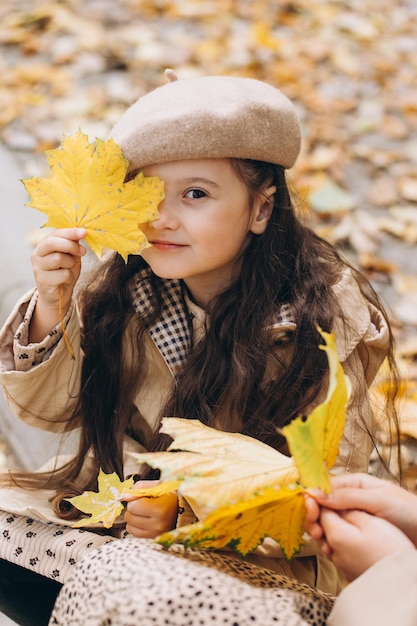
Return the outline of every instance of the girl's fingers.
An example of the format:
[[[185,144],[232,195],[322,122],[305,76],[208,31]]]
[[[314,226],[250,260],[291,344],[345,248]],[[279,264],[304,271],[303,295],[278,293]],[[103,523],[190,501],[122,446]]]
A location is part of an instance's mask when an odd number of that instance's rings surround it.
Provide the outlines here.
[[[78,254],[74,253],[53,252],[44,256],[39,256],[39,266],[45,271],[50,271],[62,269],[71,269],[75,264],[79,264],[80,260]]]
[[[320,524],[320,506],[314,498],[307,493],[305,499],[306,517],[305,515],[304,527],[305,531],[314,539],[319,541],[323,536],[323,531]]]
[[[61,229],[57,229],[51,233],[52,235],[66,239],[77,241],[83,239],[86,235],[86,228],[63,228]]]
[[[38,245],[33,255],[33,257],[43,258],[55,254],[60,254],[72,255],[80,257],[86,253],[86,247],[80,244],[78,239],[73,239],[65,238],[59,235],[50,235],[41,241]]]
[[[134,485],[135,490],[136,489],[145,489],[153,487],[159,484],[161,482],[158,480],[142,480],[140,481],[136,481]],[[133,495],[127,494],[123,496],[123,500],[127,502],[134,501],[138,499],[136,495]],[[143,496],[141,497],[145,497],[147,496]]]
[[[321,542],[320,540],[320,548],[323,554],[327,557],[331,557],[332,551],[331,547],[325,539],[324,538]]]
[[[32,262],[33,270],[39,291],[46,295],[46,291],[57,286],[62,284],[73,285],[78,278],[81,268],[81,258],[86,254],[86,249],[83,245],[79,243],[81,237],[85,235],[85,229],[61,229],[52,232],[39,243],[32,255]]]
[[[41,289],[42,286],[53,288],[59,287],[61,285],[68,285],[72,284],[73,280],[73,275],[70,269],[65,269],[61,268],[48,272],[48,282],[43,281],[39,280],[38,288]]]
[[[133,501],[128,502],[124,517],[126,522],[126,528],[129,533],[138,537],[150,537],[154,538],[166,531],[170,530],[175,527],[178,511],[178,500],[177,495],[173,492],[154,498],[149,498],[143,497]],[[136,484],[134,487],[143,488],[143,484]],[[153,485],[159,481],[152,481]],[[145,482],[150,486],[150,481]]]

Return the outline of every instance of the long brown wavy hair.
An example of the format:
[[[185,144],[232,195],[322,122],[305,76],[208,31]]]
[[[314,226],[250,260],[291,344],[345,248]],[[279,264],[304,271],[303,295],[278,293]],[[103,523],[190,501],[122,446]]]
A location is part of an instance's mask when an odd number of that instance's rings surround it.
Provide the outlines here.
[[[193,348],[177,379],[170,398],[160,415],[197,418],[205,424],[219,426],[216,418],[219,407],[227,403],[231,415],[238,416],[239,430],[278,448],[285,443],[278,431],[319,397],[328,368],[326,355],[316,347],[322,342],[316,326],[330,332],[336,316],[344,318],[332,289],[348,265],[334,248],[301,222],[293,205],[282,168],[262,162],[231,159],[236,172],[248,187],[249,210],[255,197],[274,184],[276,190],[271,217],[264,234],[253,237],[242,255],[239,274],[229,288],[216,296],[209,306],[209,321],[205,338]],[[15,476],[25,484],[56,489],[59,504],[64,496],[95,488],[99,468],[123,476],[123,437],[127,433],[132,435],[130,422],[134,397],[144,380],[146,369],[145,355],[141,348],[145,334],[161,313],[161,278],[151,274],[154,304],[140,319],[132,307],[131,282],[137,273],[148,266],[141,256],[130,256],[126,264],[119,255],[114,255],[99,269],[99,273],[81,293],[83,364],[81,390],[77,407],[67,425],[82,424],[78,454],[61,469],[42,477],[24,479],[21,473]],[[296,326],[292,339],[292,358],[288,363],[282,361],[268,331],[283,303],[290,304]],[[353,273],[363,295],[386,315],[377,296],[367,280],[352,268]],[[122,357],[122,341],[132,337],[136,359],[127,365]],[[92,453],[92,469],[89,477],[81,482],[79,475],[88,452]],[[277,375],[270,383],[264,384],[266,368],[275,361]],[[152,450],[166,448],[169,439],[156,433]],[[392,335],[388,359],[395,376]],[[226,430],[232,425],[224,423],[220,427]]]

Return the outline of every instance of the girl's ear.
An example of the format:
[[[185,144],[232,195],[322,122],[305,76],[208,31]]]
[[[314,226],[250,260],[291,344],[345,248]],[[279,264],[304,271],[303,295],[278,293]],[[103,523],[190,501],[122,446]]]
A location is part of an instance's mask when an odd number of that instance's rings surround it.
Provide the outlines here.
[[[251,232],[258,235],[263,234],[268,224],[274,205],[274,195],[276,191],[276,186],[271,186],[263,191],[256,200],[254,204],[251,224],[250,229]]]

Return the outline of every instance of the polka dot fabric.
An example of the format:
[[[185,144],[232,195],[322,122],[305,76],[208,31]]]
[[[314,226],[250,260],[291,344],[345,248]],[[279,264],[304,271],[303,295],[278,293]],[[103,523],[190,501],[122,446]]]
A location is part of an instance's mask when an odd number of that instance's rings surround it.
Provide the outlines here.
[[[123,541],[112,542],[88,553],[75,567],[59,595],[50,620],[49,626],[227,626],[323,626],[334,602],[334,597],[309,587],[292,579],[220,553],[187,549],[176,545],[168,551],[151,541],[129,538]]]

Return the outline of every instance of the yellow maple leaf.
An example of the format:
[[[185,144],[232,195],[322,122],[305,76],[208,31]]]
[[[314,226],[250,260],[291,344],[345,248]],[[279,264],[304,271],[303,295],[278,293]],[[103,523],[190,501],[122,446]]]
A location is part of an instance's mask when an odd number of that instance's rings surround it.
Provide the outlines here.
[[[161,431],[170,434],[174,439],[170,450],[188,450],[170,456],[170,452],[142,455],[136,458],[160,468],[162,480],[176,478],[182,481],[178,490],[188,501],[201,521],[195,524],[166,533],[156,540],[168,545],[175,542],[215,549],[228,546],[244,554],[256,548],[266,536],[278,541],[286,557],[291,558],[299,549],[303,542],[304,499],[302,495],[307,487],[318,487],[328,491],[330,487],[329,472],[337,457],[340,440],[343,435],[350,385],[339,362],[334,335],[318,329],[326,343],[319,348],[325,350],[329,364],[329,386],[325,401],[313,410],[308,419],[298,418],[282,430],[288,442],[292,458],[288,459],[275,450],[256,440],[239,434],[223,433],[205,426],[194,420],[182,420],[178,418],[165,418]],[[279,460],[279,468],[274,465]]]
[[[307,419],[299,417],[281,430],[287,440],[290,453],[294,459],[300,474],[301,482],[305,488],[315,487],[320,488],[326,493],[330,493],[330,484],[329,471],[333,466],[336,460],[340,441],[343,434],[345,424],[346,410],[350,393],[350,381],[344,373],[338,358],[334,336],[321,330],[321,334],[327,343],[319,348],[326,351],[329,363],[329,384],[327,396],[324,402],[314,409]]]
[[[73,135],[66,137],[59,148],[46,152],[47,160],[53,174],[50,178],[33,177],[22,181],[30,197],[27,205],[47,214],[48,220],[44,226],[56,228],[81,227],[86,229],[85,241],[100,259],[104,247],[117,251],[126,261],[129,254],[138,254],[149,245],[138,225],[156,219],[158,215],[158,206],[164,196],[163,183],[156,177],[146,177],[141,173],[128,182],[124,182],[129,163],[118,145],[111,139],[104,141],[98,139],[93,143],[89,143],[88,136],[79,131]]]
[[[199,518],[202,519],[215,509],[244,499],[250,494],[256,493],[267,484],[287,485],[296,482],[299,477],[298,471],[292,459],[269,446],[251,437],[237,433],[227,433],[204,425],[198,420],[186,420],[182,418],[163,418],[161,432],[170,435],[174,440],[167,452],[131,454],[140,463],[146,463],[161,470],[161,481],[176,480],[180,482],[179,493],[185,497]],[[169,451],[176,449],[175,455]]]
[[[243,556],[256,549],[265,538],[269,537],[277,541],[286,557],[290,558],[299,551],[303,542],[302,536],[305,513],[304,498],[304,489],[296,485],[288,487],[267,487],[256,494],[231,506],[224,506],[216,509],[201,521],[196,523],[181,527],[161,535],[157,538],[158,542],[168,547],[175,543],[182,543],[186,546],[215,549],[231,548]]]
[[[73,527],[82,527],[101,522],[105,528],[110,528],[123,509],[121,501],[124,494],[133,486],[134,481],[132,477],[125,481],[121,481],[116,473],[110,474],[105,474],[101,469],[98,478],[98,492],[86,491],[81,495],[68,498],[68,502],[81,511],[92,516],[88,518],[83,518],[73,524]]]
[[[138,462],[161,468],[161,481],[178,481],[178,493],[188,501],[200,522],[165,533],[156,540],[167,546],[180,541],[186,545],[218,549],[228,546],[244,555],[256,548],[267,536],[279,541],[285,554],[292,555],[301,548],[304,513],[303,489],[295,484],[300,476],[293,460],[271,447],[251,437],[237,433],[228,433],[203,425],[199,420],[185,420],[181,418],[164,418],[161,431],[171,436],[174,440],[167,452],[132,454]],[[174,455],[170,450],[176,450]]]
[[[81,519],[74,523],[72,527],[82,527],[100,523],[106,528],[112,527],[124,508],[122,503],[126,498],[155,497],[174,491],[178,488],[180,482],[176,481],[162,483],[148,488],[135,488],[133,476],[121,482],[116,472],[107,474],[100,470],[98,478],[98,492],[86,491],[81,495],[72,497],[67,499],[74,507],[83,512],[91,515],[91,517]]]

